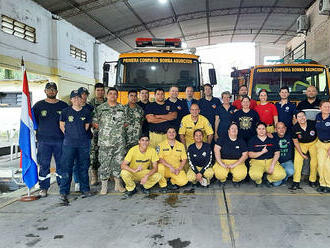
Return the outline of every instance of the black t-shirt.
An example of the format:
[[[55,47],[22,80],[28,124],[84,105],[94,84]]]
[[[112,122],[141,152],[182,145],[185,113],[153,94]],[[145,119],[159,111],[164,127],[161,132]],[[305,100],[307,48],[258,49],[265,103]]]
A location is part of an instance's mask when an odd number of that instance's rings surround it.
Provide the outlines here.
[[[239,132],[239,137],[243,138],[245,141],[249,141],[248,140],[256,135],[256,124],[260,121],[258,113],[256,111],[252,110],[246,113],[242,110],[239,110],[233,114],[233,121],[238,124]]]
[[[183,104],[182,100],[178,99],[177,100],[175,103],[170,101],[168,98],[165,102],[165,104],[172,104],[173,106],[173,107],[177,113],[177,118],[171,121],[171,125],[175,127],[177,131],[179,129],[181,121],[183,117]]]
[[[298,122],[293,127],[293,139],[298,139],[299,143],[308,143],[312,142],[317,138],[317,134],[315,126],[315,121],[309,120],[307,120],[307,124],[306,131],[301,128]]]
[[[196,147],[195,142],[188,147],[188,152],[187,152],[189,164],[192,170],[193,170],[197,175],[198,171],[196,167],[202,167],[201,171],[200,171],[202,175],[204,173],[206,169],[210,167],[212,163],[212,150],[210,144],[206,143],[203,143],[202,147],[199,149]]]
[[[307,101],[307,99],[303,101],[302,101],[298,104],[297,109],[299,111],[307,109],[319,109],[320,103],[321,102],[320,99],[316,98],[316,99],[312,104]]]
[[[165,115],[171,112],[176,112],[176,110],[173,105],[173,104],[166,103],[162,104],[162,105],[155,102],[152,102],[146,106],[145,113],[145,115],[151,114],[158,115]],[[149,123],[149,130],[152,132],[161,133],[165,133],[169,126],[170,128],[171,124],[171,121],[164,121],[166,122],[158,123]]]
[[[248,151],[247,146],[244,140],[239,138],[238,138],[234,141],[231,140],[228,136],[224,136],[224,137],[218,139],[217,144],[218,145],[221,147],[220,154],[221,152],[221,159],[237,160],[243,155],[241,154]]]
[[[75,111],[71,106],[62,111],[60,119],[63,122],[65,122],[65,128],[64,139],[63,144],[66,145],[76,147],[85,147],[89,145],[90,141],[90,137],[88,131],[86,131],[85,126],[86,122],[90,124],[92,122],[91,113],[87,108],[83,108],[79,111]]]
[[[45,142],[58,141],[62,141],[64,136],[62,132],[59,127],[59,123],[60,117],[62,110],[68,107],[66,103],[62,101],[58,101],[57,103],[49,103],[44,100],[40,100],[33,106],[33,110],[38,127],[36,137],[39,142],[43,141]]]
[[[286,162],[290,160],[293,160],[293,156],[294,146],[293,144],[291,135],[288,133],[285,134],[284,137],[280,138],[277,133],[273,133],[274,138],[276,141],[279,147],[280,151],[280,155],[279,162],[282,163]]]
[[[258,160],[271,159],[274,157],[274,153],[280,150],[275,140],[268,137],[263,141],[258,138],[258,136],[255,136],[249,140],[248,145],[248,151],[251,152],[260,152],[266,145],[267,147],[268,152],[262,155],[257,158],[254,159]]]
[[[144,103],[140,101],[138,101],[137,103],[144,111],[146,107],[150,102],[149,101],[146,103]]]

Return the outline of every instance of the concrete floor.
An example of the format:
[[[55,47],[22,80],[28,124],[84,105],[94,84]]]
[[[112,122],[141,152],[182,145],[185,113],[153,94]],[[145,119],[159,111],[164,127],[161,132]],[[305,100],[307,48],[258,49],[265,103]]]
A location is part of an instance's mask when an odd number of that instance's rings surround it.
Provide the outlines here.
[[[128,199],[124,199],[121,194],[111,192],[105,196],[96,195],[92,197],[83,199],[77,194],[71,194],[70,199],[70,206],[64,206],[59,203],[56,184],[52,184],[49,197],[32,202],[9,202],[0,206],[0,247],[110,247],[141,248],[148,247],[166,247],[179,248],[188,247],[215,248],[238,247],[243,248],[254,247],[309,247],[328,248],[330,241],[330,194],[318,194],[315,190],[304,184],[303,189],[293,193],[288,191],[287,186],[269,189],[265,188],[256,188],[252,184],[242,185],[240,189],[233,188],[231,184],[226,185],[223,190],[217,185],[213,185],[208,189],[202,189],[198,188],[193,191],[189,188],[183,189],[175,193],[159,194],[155,192],[149,196],[139,193]]]

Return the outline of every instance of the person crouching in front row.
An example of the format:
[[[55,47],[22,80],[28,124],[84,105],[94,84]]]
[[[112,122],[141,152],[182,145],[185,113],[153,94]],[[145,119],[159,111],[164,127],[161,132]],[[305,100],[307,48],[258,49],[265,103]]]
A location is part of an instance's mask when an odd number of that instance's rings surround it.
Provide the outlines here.
[[[212,164],[212,152],[210,144],[203,142],[203,134],[202,130],[198,129],[193,132],[194,143],[189,146],[187,156],[188,154],[188,159],[190,167],[187,173],[188,181],[194,184],[198,182],[203,186],[208,186],[211,180],[214,175],[214,172],[211,166]]]
[[[244,140],[238,137],[238,125],[235,123],[231,123],[228,129],[228,136],[224,136],[219,138],[214,148],[214,150],[216,161],[215,165],[212,167],[215,173],[215,177],[219,180],[221,184],[226,182],[229,173],[233,174],[233,183],[234,187],[239,187],[242,180],[244,180],[247,174],[247,168],[244,163],[248,156],[248,152],[247,145]]]
[[[250,163],[249,177],[256,183],[256,186],[260,186],[263,181],[263,176],[265,172],[267,176],[265,181],[267,187],[271,187],[273,183],[282,180],[287,176],[285,171],[278,161],[280,156],[280,150],[275,140],[267,136],[266,124],[262,122],[257,124],[257,135],[249,140],[248,145],[249,157],[251,158]]]
[[[137,192],[136,187],[136,183],[139,182],[142,186],[141,191],[146,194],[149,194],[149,189],[159,182],[162,178],[161,174],[157,172],[158,168],[157,164],[159,160],[156,150],[149,145],[150,143],[149,136],[146,134],[141,134],[137,145],[131,148],[125,157],[121,165],[121,171],[120,175],[125,183],[127,192],[125,194],[126,197],[130,197]],[[152,165],[152,169],[148,168]]]

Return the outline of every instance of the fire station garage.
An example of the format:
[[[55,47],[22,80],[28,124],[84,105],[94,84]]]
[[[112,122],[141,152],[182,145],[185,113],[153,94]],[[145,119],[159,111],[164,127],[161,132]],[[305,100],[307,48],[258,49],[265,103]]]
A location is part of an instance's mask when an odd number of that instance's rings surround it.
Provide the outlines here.
[[[330,239],[330,0],[41,0],[0,0],[0,248],[15,247],[147,248],[151,247],[190,248],[329,248]]]

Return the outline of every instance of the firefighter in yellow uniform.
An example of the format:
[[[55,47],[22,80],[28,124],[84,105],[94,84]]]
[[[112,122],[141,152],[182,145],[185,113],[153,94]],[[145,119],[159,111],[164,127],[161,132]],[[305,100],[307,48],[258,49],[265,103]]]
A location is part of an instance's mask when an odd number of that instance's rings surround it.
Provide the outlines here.
[[[159,183],[160,187],[164,189],[166,186],[169,190],[178,189],[178,186],[182,187],[188,183],[188,180],[185,172],[183,168],[186,163],[187,159],[186,151],[184,145],[180,142],[176,140],[176,131],[174,127],[169,127],[166,134],[167,135],[167,139],[159,144],[156,149],[159,157],[158,172],[163,176]],[[167,180],[169,177],[171,184],[167,187]]]
[[[198,129],[202,131],[203,133],[203,142],[207,142],[207,143],[211,144],[213,137],[213,133],[214,133],[211,125],[207,119],[203,116],[199,114],[200,110],[198,104],[192,104],[190,110],[191,115],[187,115],[182,119],[179,131],[180,139],[183,144],[188,148],[190,145],[194,143],[194,131]]]
[[[161,174],[157,172],[158,168],[157,165],[159,158],[154,148],[149,145],[149,138],[146,134],[142,134],[139,139],[138,144],[130,149],[121,165],[121,176],[126,185],[127,192],[125,193],[128,198],[137,192],[136,187],[136,182],[140,182],[142,186],[142,193],[149,193],[149,189],[159,182],[162,178]],[[152,165],[152,169],[148,168]]]

